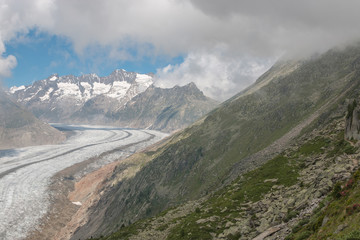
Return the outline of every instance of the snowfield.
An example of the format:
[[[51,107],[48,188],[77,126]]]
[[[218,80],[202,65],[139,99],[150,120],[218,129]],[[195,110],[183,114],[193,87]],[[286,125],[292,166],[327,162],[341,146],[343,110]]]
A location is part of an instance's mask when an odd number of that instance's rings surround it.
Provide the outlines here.
[[[141,149],[158,141],[167,136],[167,134],[155,131],[117,128],[97,126],[93,126],[65,125],[57,124],[56,127],[73,131],[75,134],[68,139],[65,143],[58,145],[50,145],[30,147],[12,150],[0,151],[0,239],[21,239],[25,238],[28,232],[34,230],[39,222],[39,220],[47,211],[50,204],[49,197],[48,188],[52,176],[64,169],[77,163],[87,160],[92,157],[101,155],[97,161],[89,165],[80,173],[74,178],[79,177],[104,165],[118,159],[124,158]],[[101,154],[108,152],[108,154]]]

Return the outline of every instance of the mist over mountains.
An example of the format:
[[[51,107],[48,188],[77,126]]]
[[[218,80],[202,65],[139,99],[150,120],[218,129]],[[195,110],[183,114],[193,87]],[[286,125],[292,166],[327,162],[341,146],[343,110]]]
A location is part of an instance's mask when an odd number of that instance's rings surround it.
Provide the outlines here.
[[[5,92],[0,91],[0,149],[16,148],[33,145],[50,144],[60,143],[65,140],[65,135],[56,129],[34,117],[31,113],[22,108],[19,104],[15,103]]]

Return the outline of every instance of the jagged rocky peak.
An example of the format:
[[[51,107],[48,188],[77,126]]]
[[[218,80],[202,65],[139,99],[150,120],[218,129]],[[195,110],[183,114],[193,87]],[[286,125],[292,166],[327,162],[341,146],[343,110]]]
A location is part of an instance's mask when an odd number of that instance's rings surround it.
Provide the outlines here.
[[[73,75],[61,76],[54,74],[43,80],[37,81],[31,85],[11,88],[9,92],[17,101],[22,104],[36,116],[43,120],[50,122],[85,123],[92,124],[106,124],[163,130],[170,131],[184,127],[196,120],[216,106],[216,102],[204,96],[194,83],[167,89],[158,88],[153,85],[154,74],[142,74],[134,72],[128,72],[123,69],[116,69],[108,76],[100,77],[95,74],[88,74],[77,77]]]
[[[49,81],[55,81],[59,79],[59,75],[57,73],[55,74],[50,75],[47,79]]]
[[[110,79],[115,79],[119,81],[128,81],[130,83],[134,82],[136,78],[137,74],[138,73],[132,72],[127,72],[126,70],[122,69],[117,69],[113,71],[109,76]]]
[[[200,96],[204,96],[203,92],[198,88],[194,82],[191,82],[189,83],[182,88],[182,90],[192,94],[195,95]]]
[[[12,87],[9,92],[14,95],[18,102],[45,102],[52,101],[55,99],[63,100],[69,98],[75,99],[77,104],[82,104],[86,101],[96,96],[103,94],[107,95],[107,97],[119,99],[125,97],[128,91],[131,96],[132,97],[146,90],[149,86],[153,84],[153,75],[141,74],[133,72],[128,72],[122,69],[120,70],[116,70],[108,76],[100,77],[95,74],[87,74],[76,77],[72,75],[60,76],[57,74],[53,74],[46,79],[34,82],[33,84],[28,86]]]

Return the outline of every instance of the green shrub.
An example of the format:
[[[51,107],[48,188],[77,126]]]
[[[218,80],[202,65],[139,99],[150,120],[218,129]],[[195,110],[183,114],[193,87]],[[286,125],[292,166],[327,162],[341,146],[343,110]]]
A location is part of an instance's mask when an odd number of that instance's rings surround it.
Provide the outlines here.
[[[180,232],[180,237],[184,237],[185,235],[185,230],[182,228]]]
[[[240,239],[241,235],[238,231],[237,233],[231,234],[233,233],[228,234],[226,238],[228,239],[226,240],[236,240]]]
[[[312,231],[315,232],[321,227],[324,217],[323,215],[322,215],[318,217],[309,224],[307,228]]]
[[[284,240],[293,240],[294,239],[294,235],[293,234],[289,234],[291,235],[286,236]]]
[[[294,211],[289,211],[287,215],[284,220],[286,222],[287,222],[298,215],[298,213]]]
[[[353,231],[346,235],[338,239],[339,240],[360,240],[360,230],[356,230],[354,231]]]
[[[302,226],[298,224],[296,225],[292,228],[292,233],[296,233],[301,230]]]
[[[292,233],[296,233],[301,230],[303,226],[309,223],[309,219],[307,218],[305,219],[301,219],[303,220],[299,221],[299,223],[293,227],[292,232]]]
[[[304,240],[311,236],[312,232],[309,231],[305,231],[301,233],[300,234],[295,240]]]
[[[338,182],[334,185],[331,195],[336,199],[339,199],[342,195],[341,196],[342,189],[341,184],[342,183]]]
[[[298,225],[303,226],[307,224],[308,222],[309,224],[309,220],[307,217],[306,219],[302,219],[298,224]]]
[[[200,212],[200,208],[198,206],[195,210],[195,212],[199,214]]]

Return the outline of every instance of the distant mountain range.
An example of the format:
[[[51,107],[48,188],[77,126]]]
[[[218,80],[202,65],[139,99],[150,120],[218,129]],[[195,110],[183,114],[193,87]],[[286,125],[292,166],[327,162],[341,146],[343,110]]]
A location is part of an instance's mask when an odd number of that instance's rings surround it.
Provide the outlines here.
[[[170,89],[162,89],[153,86],[153,74],[140,74],[123,70],[116,70],[108,76],[100,77],[95,74],[88,74],[77,77],[72,75],[64,76],[53,75],[44,80],[37,81],[28,86],[12,87],[9,92],[20,103],[42,120],[50,122],[82,123],[95,124],[104,124],[130,127],[147,128],[166,131],[172,131],[186,126],[195,121],[215,107],[217,102],[208,98],[192,83],[182,87],[177,86]]]
[[[47,124],[39,120],[29,112],[25,110],[7,96],[5,92],[0,91],[0,149],[8,149],[12,148],[28,146],[32,145],[51,144],[58,143],[65,140],[65,135],[59,131]]]

